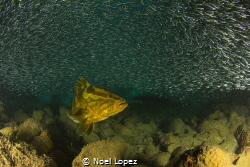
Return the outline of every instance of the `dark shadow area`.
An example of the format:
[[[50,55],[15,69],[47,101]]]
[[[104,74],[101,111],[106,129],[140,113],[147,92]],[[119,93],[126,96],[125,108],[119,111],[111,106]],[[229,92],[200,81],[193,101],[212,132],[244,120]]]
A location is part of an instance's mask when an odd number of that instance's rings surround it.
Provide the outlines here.
[[[35,96],[31,94],[26,93],[24,94],[15,94],[14,92],[10,91],[6,91],[6,89],[2,89],[0,90],[1,98],[0,100],[3,102],[6,113],[9,114],[14,111],[19,110],[24,110],[28,113],[30,113],[34,110],[39,109],[46,107],[47,104],[43,102],[42,102]]]

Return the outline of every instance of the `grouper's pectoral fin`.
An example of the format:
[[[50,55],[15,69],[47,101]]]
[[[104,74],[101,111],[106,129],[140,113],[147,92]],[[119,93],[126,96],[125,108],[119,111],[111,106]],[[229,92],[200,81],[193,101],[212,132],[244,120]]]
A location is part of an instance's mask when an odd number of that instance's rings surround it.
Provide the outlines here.
[[[87,130],[86,134],[89,135],[93,132],[94,128],[94,123],[91,123],[88,130]]]
[[[88,135],[89,135],[93,132],[94,128],[94,123],[90,123],[86,122],[84,123],[80,123],[78,127],[78,135],[81,136],[85,133]]]
[[[83,108],[79,108],[78,110],[73,113],[68,113],[67,111],[67,116],[76,123],[85,122],[86,122],[86,118],[87,118],[86,116],[87,110]]]
[[[81,122],[78,116],[73,115],[75,114],[67,113],[67,116],[76,123],[80,123]]]

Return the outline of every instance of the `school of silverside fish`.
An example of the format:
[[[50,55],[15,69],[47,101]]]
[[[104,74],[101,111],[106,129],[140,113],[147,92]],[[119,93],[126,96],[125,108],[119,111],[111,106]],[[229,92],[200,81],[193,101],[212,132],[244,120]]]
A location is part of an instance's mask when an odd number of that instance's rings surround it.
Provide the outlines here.
[[[186,0],[148,1],[144,0],[132,1],[52,1],[48,2],[32,1],[33,2],[1,0],[0,32],[1,36],[0,42],[1,62],[1,87],[20,94],[27,92],[36,95],[48,92],[53,92],[67,94],[72,94],[72,87],[79,76],[83,76],[96,85],[110,89],[119,94],[119,87],[127,91],[130,95],[148,93],[160,96],[170,96],[182,99],[192,93],[203,92],[200,97],[204,98],[204,92],[240,90],[250,89],[250,70],[249,66],[250,58],[250,3],[246,0],[229,0],[211,1]]]

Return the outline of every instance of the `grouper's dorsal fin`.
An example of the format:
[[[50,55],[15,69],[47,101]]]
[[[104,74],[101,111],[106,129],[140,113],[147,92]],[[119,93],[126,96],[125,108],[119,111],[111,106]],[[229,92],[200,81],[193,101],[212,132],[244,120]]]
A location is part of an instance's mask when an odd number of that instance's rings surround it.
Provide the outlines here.
[[[83,78],[81,76],[80,80],[78,80],[76,85],[75,88],[75,93],[78,94],[80,90],[85,89],[85,88],[90,86],[89,82]]]

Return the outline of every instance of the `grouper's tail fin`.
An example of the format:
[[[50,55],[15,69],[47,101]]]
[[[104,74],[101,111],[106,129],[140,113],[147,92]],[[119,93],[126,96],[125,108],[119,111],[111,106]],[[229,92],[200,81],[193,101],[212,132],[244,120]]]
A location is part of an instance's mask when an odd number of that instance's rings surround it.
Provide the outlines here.
[[[80,77],[80,80],[78,80],[76,85],[75,86],[75,94],[78,94],[80,90],[85,89],[85,88],[90,86],[90,83],[86,80],[84,78]]]
[[[87,123],[80,123],[78,127],[78,135],[81,136],[85,133],[88,135],[89,135],[93,132],[94,128],[94,123],[89,123],[85,122]]]

